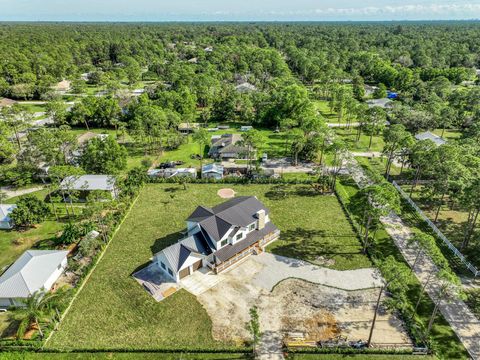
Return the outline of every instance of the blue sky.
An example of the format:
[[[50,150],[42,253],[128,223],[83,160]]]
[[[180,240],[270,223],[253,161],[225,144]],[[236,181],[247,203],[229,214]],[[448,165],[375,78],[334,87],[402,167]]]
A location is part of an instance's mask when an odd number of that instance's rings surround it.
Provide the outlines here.
[[[214,0],[0,0],[0,20],[55,21],[204,21],[293,20],[432,20],[455,19],[480,19],[480,0],[376,0]]]

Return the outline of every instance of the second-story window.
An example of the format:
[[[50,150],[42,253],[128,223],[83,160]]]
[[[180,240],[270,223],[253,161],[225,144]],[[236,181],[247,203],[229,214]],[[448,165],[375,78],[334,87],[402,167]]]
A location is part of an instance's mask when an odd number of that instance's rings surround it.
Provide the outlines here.
[[[243,234],[241,233],[240,233],[236,235],[236,240],[240,240],[241,239]]]
[[[228,242],[228,239],[224,239],[226,240],[221,241],[220,246],[221,247],[225,246]]]

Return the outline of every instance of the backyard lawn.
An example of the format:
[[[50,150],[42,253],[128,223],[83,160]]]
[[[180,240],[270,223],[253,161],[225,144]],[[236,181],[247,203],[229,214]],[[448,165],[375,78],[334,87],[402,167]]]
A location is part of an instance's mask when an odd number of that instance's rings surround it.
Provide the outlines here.
[[[136,282],[130,275],[138,268],[148,264],[153,254],[178,240],[181,232],[185,227],[185,218],[199,205],[213,206],[223,201],[215,193],[225,185],[188,185],[186,192],[182,186],[174,184],[155,184],[145,188],[90,278],[74,302],[69,312],[48,344],[47,348],[72,349],[100,348],[104,349],[205,348],[218,348],[234,345],[217,343],[211,336],[211,322],[206,312],[194,296],[182,290],[158,304]],[[272,221],[283,231],[282,239],[269,249],[283,255],[294,256],[317,262],[322,255],[326,260],[333,259],[335,268],[351,268],[371,266],[367,258],[359,254],[360,246],[335,197],[331,196],[313,196],[308,186],[290,186],[285,196],[283,190],[271,185],[240,185],[231,187],[240,195],[256,195],[270,208]]]
[[[10,264],[14,261],[25,251],[29,249],[33,246],[39,246],[55,238],[56,233],[62,229],[63,223],[55,220],[54,216],[52,215],[45,221],[27,230],[18,231],[16,230],[0,230],[0,272],[6,266]],[[47,190],[42,190],[31,194],[43,200],[47,194]],[[7,199],[6,203],[15,203],[19,197]],[[62,205],[57,205],[60,209]]]

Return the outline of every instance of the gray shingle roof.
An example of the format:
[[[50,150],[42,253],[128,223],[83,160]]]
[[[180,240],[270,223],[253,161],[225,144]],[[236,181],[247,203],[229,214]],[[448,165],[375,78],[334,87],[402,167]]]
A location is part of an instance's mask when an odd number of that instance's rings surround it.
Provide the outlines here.
[[[4,273],[0,278],[0,298],[26,298],[32,295],[37,291],[41,289],[45,283],[65,258],[69,251],[43,250],[28,250],[19,257]]]
[[[191,254],[193,253],[206,256],[212,253],[212,252],[203,234],[199,232],[180,241],[162,250],[161,253],[163,253],[173,269],[176,271],[180,270],[182,266]]]
[[[80,176],[69,176],[64,179],[60,185],[60,189],[71,190],[99,190],[110,191],[114,189],[115,181],[115,177],[110,175],[84,175]]]
[[[199,206],[186,221],[197,221],[201,227],[213,240],[218,241],[227,233],[229,229],[235,226],[240,226],[245,227],[256,221],[256,213],[260,210],[265,210],[267,215],[270,211],[255,197],[251,196],[240,196],[220,204],[210,209]]]

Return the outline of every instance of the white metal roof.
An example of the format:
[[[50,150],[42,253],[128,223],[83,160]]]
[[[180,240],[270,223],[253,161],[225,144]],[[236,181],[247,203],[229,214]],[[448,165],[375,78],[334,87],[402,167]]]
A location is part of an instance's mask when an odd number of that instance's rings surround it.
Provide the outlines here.
[[[60,189],[71,190],[102,190],[109,191],[114,190],[115,181],[115,177],[108,175],[85,175],[81,176],[70,176],[65,178],[60,185]]]
[[[430,140],[432,141],[438,146],[442,145],[446,143],[446,140],[441,137],[437,135],[427,131],[427,132],[420,133],[416,135],[415,136],[416,139],[420,141],[425,140]]]
[[[69,251],[43,250],[28,250],[21,255],[5,272],[0,278],[0,298],[25,298],[33,295],[36,291],[41,290],[44,285],[60,264],[66,257]]]
[[[16,204],[4,204],[0,205],[0,222],[9,222],[10,220],[9,214],[16,208]]]

